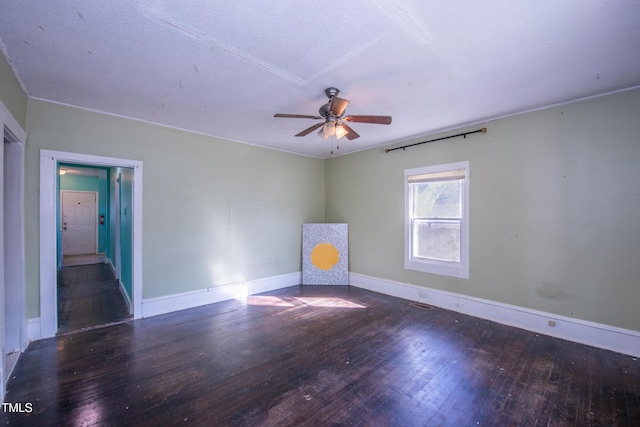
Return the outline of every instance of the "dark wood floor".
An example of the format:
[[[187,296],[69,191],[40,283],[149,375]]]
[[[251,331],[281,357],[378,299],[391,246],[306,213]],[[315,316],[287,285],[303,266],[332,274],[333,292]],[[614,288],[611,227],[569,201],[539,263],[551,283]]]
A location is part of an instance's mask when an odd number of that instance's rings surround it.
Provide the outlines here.
[[[532,333],[436,308],[429,310],[413,307],[406,301],[351,287],[302,287],[298,286],[247,298],[247,302],[230,301],[31,343],[20,359],[8,386],[5,402],[32,402],[33,410],[30,414],[1,413],[0,423],[15,425],[173,425],[258,426],[262,425],[353,426],[636,426],[640,425],[640,363],[635,358]]]
[[[120,321],[129,318],[129,313],[126,303],[111,269],[106,263],[63,267],[58,275],[57,293],[58,303],[58,333],[63,333]]]

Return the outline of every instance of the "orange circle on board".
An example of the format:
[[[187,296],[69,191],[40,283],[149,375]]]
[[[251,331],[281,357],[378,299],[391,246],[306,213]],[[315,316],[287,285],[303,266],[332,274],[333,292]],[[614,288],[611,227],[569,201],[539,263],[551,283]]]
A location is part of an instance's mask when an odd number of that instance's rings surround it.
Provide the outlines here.
[[[338,263],[339,259],[339,251],[333,245],[329,243],[324,242],[320,243],[314,247],[311,253],[311,261],[313,265],[319,269],[324,270],[330,270]]]

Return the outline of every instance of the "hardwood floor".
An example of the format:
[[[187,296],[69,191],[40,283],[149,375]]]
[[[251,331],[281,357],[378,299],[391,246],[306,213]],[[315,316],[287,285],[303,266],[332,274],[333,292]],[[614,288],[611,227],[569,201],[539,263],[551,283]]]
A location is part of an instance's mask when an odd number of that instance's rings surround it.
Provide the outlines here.
[[[86,265],[68,266],[63,267],[58,275],[57,293],[58,305],[58,334],[125,320],[130,317],[127,306],[111,269],[106,263]]]
[[[5,402],[32,403],[32,413],[0,413],[0,423],[15,425],[120,425],[347,426],[589,426],[640,426],[640,362],[635,358],[524,331],[437,308],[426,310],[412,306],[407,301],[351,287],[296,287],[248,297],[246,303],[235,300],[31,343],[18,362],[8,386]]]
[[[73,266],[93,264],[105,263],[106,258],[104,254],[87,254],[83,255],[67,255],[63,257],[62,264],[64,266]]]

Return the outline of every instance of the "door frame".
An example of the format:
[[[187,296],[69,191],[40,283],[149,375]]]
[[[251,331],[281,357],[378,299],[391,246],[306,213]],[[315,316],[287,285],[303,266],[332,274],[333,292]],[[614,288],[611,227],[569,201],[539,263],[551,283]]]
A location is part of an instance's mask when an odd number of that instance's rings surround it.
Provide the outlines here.
[[[40,338],[46,338],[55,336],[58,326],[57,311],[57,253],[56,238],[57,234],[56,217],[57,208],[56,203],[56,195],[58,191],[57,178],[58,163],[70,163],[108,167],[122,167],[131,168],[133,172],[133,243],[132,257],[133,319],[142,318],[142,213],[143,162],[135,160],[40,149],[40,298]]]
[[[98,225],[99,205],[99,192],[95,191],[73,190],[60,190],[60,217],[62,222],[64,218],[63,199],[63,193],[91,193],[95,195],[95,209],[93,217],[95,237],[95,241],[94,254],[99,254],[99,229]],[[61,243],[60,252],[63,259],[64,257],[64,234],[65,233],[61,232]]]
[[[0,264],[3,273],[0,277],[0,400],[4,400],[6,381],[9,377],[6,361],[6,343],[5,329],[7,325],[7,319],[11,318],[11,322],[18,325],[17,342],[12,344],[13,350],[25,351],[27,341],[27,327],[25,297],[25,235],[24,212],[24,178],[25,158],[24,147],[27,137],[26,132],[0,99],[0,132],[3,137],[3,147],[0,153]],[[5,184],[5,155],[7,161],[9,174],[7,178],[9,191],[5,194],[4,190]],[[11,221],[10,236],[5,235],[5,221]],[[10,241],[11,251],[5,253],[5,248]],[[9,147],[4,147],[4,137],[10,142]],[[9,293],[11,301],[4,299]],[[5,266],[5,259],[8,255],[9,259]],[[5,206],[6,201],[10,209]]]

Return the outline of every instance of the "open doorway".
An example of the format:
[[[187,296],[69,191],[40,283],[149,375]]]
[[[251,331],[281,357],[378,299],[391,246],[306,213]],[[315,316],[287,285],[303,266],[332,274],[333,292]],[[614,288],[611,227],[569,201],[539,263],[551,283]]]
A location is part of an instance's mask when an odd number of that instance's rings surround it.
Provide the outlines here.
[[[112,273],[118,284],[118,292],[126,295],[127,312],[134,318],[141,318],[142,275],[142,162],[133,160],[95,156],[45,150],[41,150],[40,163],[40,300],[40,337],[44,338],[53,336],[58,332],[59,322],[58,275],[62,270],[64,257],[61,231],[63,226],[61,204],[61,169],[77,168],[106,170],[107,174],[105,189],[108,199],[102,211],[98,201],[97,205],[98,231],[102,220],[106,233],[104,240],[104,260],[98,273],[84,273],[79,276],[98,278],[98,282],[103,282],[105,268]],[[95,255],[101,255],[100,237],[98,235]],[[119,231],[116,239],[116,227]],[[77,188],[68,191],[82,190]]]
[[[121,191],[122,185],[131,187],[131,179],[121,184],[123,172],[131,176],[131,168],[110,167],[82,164],[58,163],[58,170],[58,245],[57,306],[58,334],[62,334],[115,323],[129,319],[132,314],[132,286],[130,274],[121,275],[123,271],[127,273],[131,270],[122,267],[131,265],[131,226],[121,230],[121,225],[130,223],[131,214],[125,210],[132,206],[132,191]]]
[[[109,226],[108,220],[109,214],[109,204],[113,202],[109,192],[109,187],[111,168],[86,165],[78,165],[66,163],[62,163],[58,165],[59,185],[58,201],[60,209],[58,222],[59,242],[59,258],[63,266],[88,264],[105,261],[107,255]]]

